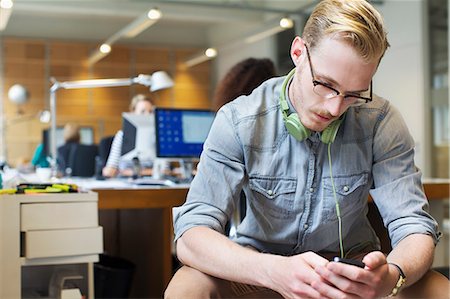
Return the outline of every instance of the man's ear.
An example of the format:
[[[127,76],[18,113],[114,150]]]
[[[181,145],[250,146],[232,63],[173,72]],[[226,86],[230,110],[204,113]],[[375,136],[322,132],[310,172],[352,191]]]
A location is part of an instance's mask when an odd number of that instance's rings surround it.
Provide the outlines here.
[[[297,66],[300,62],[303,53],[304,47],[305,45],[303,40],[298,36],[296,36],[292,42],[290,52],[291,58],[295,66]]]

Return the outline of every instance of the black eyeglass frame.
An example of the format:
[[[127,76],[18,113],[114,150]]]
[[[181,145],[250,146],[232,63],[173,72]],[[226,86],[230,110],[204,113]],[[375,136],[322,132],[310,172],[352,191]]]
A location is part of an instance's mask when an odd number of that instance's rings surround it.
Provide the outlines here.
[[[371,102],[373,98],[372,93],[372,81],[371,79],[370,86],[370,97],[366,97],[354,95],[343,94],[339,91],[329,85],[319,81],[315,79],[309,51],[308,46],[305,44],[306,51],[311,73],[312,81],[314,88],[318,85],[324,86],[324,87],[328,88],[336,93],[337,94],[333,96],[328,98],[329,99],[341,95],[345,98],[344,99],[352,97],[352,98],[356,98],[361,99],[366,101],[366,103]],[[321,96],[323,95],[317,94]]]

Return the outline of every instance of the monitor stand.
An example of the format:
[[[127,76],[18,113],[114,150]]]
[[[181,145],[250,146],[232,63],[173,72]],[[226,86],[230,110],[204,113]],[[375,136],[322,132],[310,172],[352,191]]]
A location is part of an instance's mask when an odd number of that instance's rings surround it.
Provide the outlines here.
[[[160,179],[164,176],[164,172],[167,167],[169,163],[170,162],[166,159],[162,158],[157,158],[153,161],[152,176],[155,179]]]
[[[192,179],[193,178],[194,162],[193,160],[187,160],[181,159],[180,162],[180,167],[182,170],[182,179],[183,179],[190,182]]]
[[[170,162],[175,162],[179,164],[181,171],[181,175],[180,180],[184,182],[190,182],[193,177],[193,171],[195,166],[199,159],[185,158],[187,159],[179,158],[156,158],[153,163],[152,177],[156,179],[161,179],[165,177],[166,170],[170,167]]]

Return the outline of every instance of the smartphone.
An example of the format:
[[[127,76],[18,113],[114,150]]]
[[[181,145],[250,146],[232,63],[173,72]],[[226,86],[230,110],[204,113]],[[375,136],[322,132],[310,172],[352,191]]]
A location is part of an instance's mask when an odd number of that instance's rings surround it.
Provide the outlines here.
[[[366,265],[362,262],[357,260],[342,258],[338,257],[334,257],[333,261],[336,262],[344,263],[350,265],[356,266],[362,268],[366,267],[364,266]]]

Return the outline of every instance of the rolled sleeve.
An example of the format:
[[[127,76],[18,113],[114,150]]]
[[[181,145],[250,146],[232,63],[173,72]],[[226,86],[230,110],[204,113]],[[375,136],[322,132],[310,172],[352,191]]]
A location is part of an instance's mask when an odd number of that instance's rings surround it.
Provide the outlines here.
[[[437,244],[439,235],[437,223],[429,213],[429,207],[427,199],[423,191],[421,180],[421,173],[414,164],[414,142],[399,112],[388,104],[383,118],[381,118],[375,134],[374,145],[374,162],[373,166],[374,188],[370,192],[379,210],[390,237],[393,248],[403,239],[412,234],[423,234],[430,235]]]
[[[177,207],[173,209],[175,240],[181,237],[184,232],[193,227],[198,226],[205,226],[223,233],[226,225],[237,203],[241,191],[244,174],[244,169],[242,149],[234,130],[232,105],[227,105],[218,112],[206,141],[204,147],[200,160],[197,174],[192,182],[186,201],[181,207]]]

